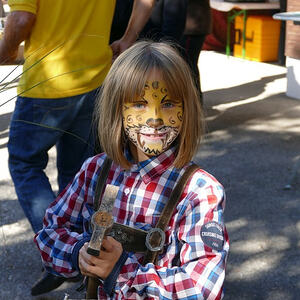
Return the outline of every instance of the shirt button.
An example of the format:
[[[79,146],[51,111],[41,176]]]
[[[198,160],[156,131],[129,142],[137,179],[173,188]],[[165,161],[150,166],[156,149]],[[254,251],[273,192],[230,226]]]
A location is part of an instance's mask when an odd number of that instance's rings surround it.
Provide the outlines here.
[[[124,192],[126,196],[130,193],[130,189],[128,188],[127,187],[124,191]]]

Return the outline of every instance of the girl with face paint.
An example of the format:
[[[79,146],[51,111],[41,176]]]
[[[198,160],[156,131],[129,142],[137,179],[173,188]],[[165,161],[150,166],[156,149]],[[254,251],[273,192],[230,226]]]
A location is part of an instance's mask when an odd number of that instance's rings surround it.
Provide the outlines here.
[[[142,161],[150,157],[159,155],[170,147],[179,134],[182,125],[183,109],[183,101],[180,99],[172,99],[160,73],[157,71],[150,72],[141,95],[132,101],[124,101],[122,114],[123,116],[123,125],[125,133],[129,141],[129,146],[137,161]]]
[[[91,228],[86,225],[90,222],[95,193],[96,184],[106,158],[110,158],[112,162],[106,183],[117,186],[119,190],[114,204],[113,213],[114,221],[138,229],[148,231],[155,227],[173,189],[192,162],[192,158],[198,148],[203,129],[203,119],[198,95],[188,65],[169,44],[142,41],[137,43],[119,56],[113,64],[104,82],[95,113],[97,117],[99,137],[104,152],[88,159],[72,182],[48,209],[44,221],[44,227],[35,238],[46,267],[50,272],[67,277],[75,276],[79,273],[99,278],[98,299],[221,299],[223,295],[223,287],[226,263],[229,247],[228,235],[224,224],[223,213],[225,202],[225,193],[223,187],[213,176],[201,169],[194,172],[187,183],[178,203],[166,228],[164,244],[156,262],[143,264],[145,253],[125,252],[122,245],[112,237],[106,237],[98,258],[87,254],[87,243],[91,237]]]

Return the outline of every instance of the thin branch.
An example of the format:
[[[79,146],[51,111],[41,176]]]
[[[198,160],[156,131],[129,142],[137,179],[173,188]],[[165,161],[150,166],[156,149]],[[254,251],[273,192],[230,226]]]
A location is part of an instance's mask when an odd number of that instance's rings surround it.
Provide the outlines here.
[[[1,107],[3,106],[17,97],[22,95],[28,91],[31,90],[39,85],[44,83],[55,78],[68,74],[81,71],[90,68],[95,67],[100,65],[102,64],[97,64],[95,65],[89,66],[67,72],[60,74],[54,76],[46,79],[40,82],[25,90],[13,97],[4,102],[5,103],[0,104],[0,108]],[[4,91],[2,90],[0,90],[0,93]]]
[[[86,140],[79,136],[71,132],[55,127],[39,123],[29,121],[20,119],[16,119],[18,120],[14,120],[14,122],[20,122],[32,125],[34,125],[45,128],[55,130],[74,137],[75,138],[79,139],[81,141],[86,144],[91,148],[93,149],[95,148],[86,141]]]

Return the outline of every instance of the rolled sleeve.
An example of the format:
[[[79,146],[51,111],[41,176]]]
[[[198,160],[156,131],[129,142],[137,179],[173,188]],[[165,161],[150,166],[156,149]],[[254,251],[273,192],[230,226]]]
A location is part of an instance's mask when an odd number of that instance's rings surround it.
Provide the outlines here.
[[[73,249],[71,256],[71,260],[74,268],[78,271],[80,271],[78,260],[79,254],[79,252],[82,247],[85,243],[90,241],[91,236],[90,235],[85,237],[84,238],[76,243]]]
[[[29,12],[35,14],[37,13],[37,0],[9,0],[8,3],[11,12],[16,11],[24,11]]]

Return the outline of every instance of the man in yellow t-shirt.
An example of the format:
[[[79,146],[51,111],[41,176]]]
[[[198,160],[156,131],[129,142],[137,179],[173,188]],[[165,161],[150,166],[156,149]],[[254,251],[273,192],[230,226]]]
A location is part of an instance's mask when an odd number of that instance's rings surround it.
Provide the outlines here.
[[[113,55],[116,56],[134,42],[149,16],[155,0],[135,0],[134,7],[126,32],[122,38],[109,46],[109,34],[116,0],[8,0],[10,11],[5,25],[4,34],[0,42],[0,64],[11,63],[15,61],[20,43],[25,41],[23,71],[18,86],[18,96],[11,122],[8,146],[9,156],[9,167],[19,201],[35,233],[42,229],[42,221],[46,209],[56,196],[44,171],[48,161],[48,150],[56,144],[59,193],[63,190],[79,169],[85,159],[94,154],[94,141],[91,128],[93,108],[98,89],[101,85],[110,67]],[[43,278],[34,286],[31,292],[35,295],[47,292],[61,285],[64,279],[46,273]]]

